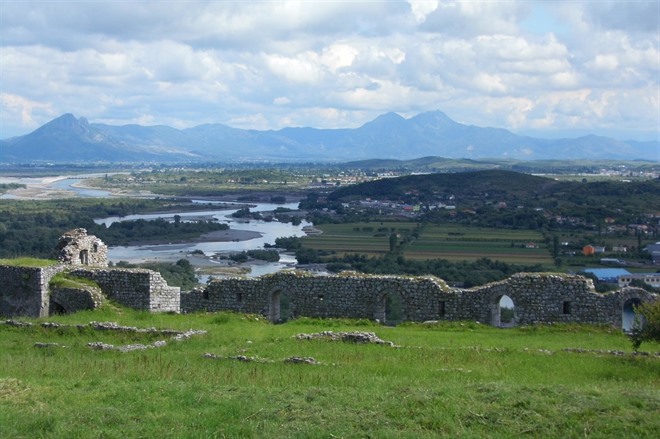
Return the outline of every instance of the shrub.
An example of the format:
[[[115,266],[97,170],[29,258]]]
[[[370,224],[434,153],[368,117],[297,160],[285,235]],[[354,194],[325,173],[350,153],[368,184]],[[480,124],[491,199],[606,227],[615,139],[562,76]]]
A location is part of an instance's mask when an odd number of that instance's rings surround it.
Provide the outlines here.
[[[635,308],[635,321],[633,327],[629,336],[634,350],[638,350],[642,342],[655,341],[660,343],[660,300],[654,300],[656,301],[644,303]]]

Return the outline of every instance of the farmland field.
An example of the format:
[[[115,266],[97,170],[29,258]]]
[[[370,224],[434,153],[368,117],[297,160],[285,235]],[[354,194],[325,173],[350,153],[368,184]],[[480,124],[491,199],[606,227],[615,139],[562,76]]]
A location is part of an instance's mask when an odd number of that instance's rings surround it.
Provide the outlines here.
[[[404,252],[405,256],[412,259],[423,259],[474,260],[484,257],[509,263],[530,264],[552,264],[552,259],[547,247],[543,242],[543,236],[538,232],[526,230],[511,230],[463,226],[462,225],[428,225],[423,228],[420,237],[406,248]],[[533,244],[538,248],[526,248],[526,244]]]
[[[552,264],[551,256],[541,234],[535,231],[523,230],[508,230],[465,226],[448,224],[450,225],[426,225],[421,227],[419,238],[403,247],[404,255],[411,259],[440,259],[473,261],[484,257],[509,263],[532,264]],[[319,235],[304,237],[303,242],[306,247],[333,251],[340,255],[350,254],[383,255],[389,251],[389,235],[394,231],[402,237],[416,229],[418,223],[410,222],[371,222],[367,223],[325,224],[316,227],[324,232]],[[535,243],[539,248],[524,248],[529,243]]]
[[[365,223],[325,224],[317,226],[323,233],[318,235],[314,235],[303,238],[304,246],[315,249],[333,251],[340,256],[348,254],[363,254],[371,256],[383,255],[389,251],[389,236],[392,232],[403,233],[411,231],[417,227],[417,223],[411,222],[370,222]]]

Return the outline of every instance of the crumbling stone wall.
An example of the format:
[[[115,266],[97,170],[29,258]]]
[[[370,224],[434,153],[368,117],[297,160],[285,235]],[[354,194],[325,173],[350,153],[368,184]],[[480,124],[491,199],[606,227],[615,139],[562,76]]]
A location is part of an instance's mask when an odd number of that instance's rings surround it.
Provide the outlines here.
[[[283,272],[254,279],[240,279],[236,278],[215,280],[202,289],[197,289],[181,295],[182,312],[226,310],[262,314],[274,322],[281,318],[281,297],[286,295],[291,316],[364,318],[388,321],[385,309],[388,298],[399,297],[401,304],[401,319],[411,321],[442,320],[471,320],[499,326],[500,300],[504,294],[514,302],[516,324],[558,323],[578,323],[609,324],[621,328],[624,303],[633,298],[643,302],[657,300],[657,296],[640,289],[630,289],[602,295],[595,291],[592,281],[581,276],[545,273],[517,274],[506,280],[471,289],[450,289],[442,280],[431,277],[373,276],[354,273],[336,276],[317,276],[294,272]]]
[[[64,268],[60,266],[40,267],[24,267],[0,265],[0,316],[19,316],[42,317],[48,316],[49,302],[48,286],[50,279]]]
[[[448,294],[448,287],[442,280],[430,277],[373,276],[363,275],[316,276],[298,272],[283,272],[272,275],[249,279],[233,278],[213,281],[204,289],[198,289],[181,295],[182,312],[230,310],[241,312],[264,314],[275,322],[281,318],[279,307],[282,295],[287,295],[292,316],[363,318],[385,320],[385,306],[388,296],[398,295],[402,303],[402,313],[405,320],[427,320],[437,316],[437,309],[438,298]]]
[[[65,233],[60,239],[55,249],[59,261],[63,264],[77,266],[93,266],[108,267],[107,247],[100,239],[93,235],[87,235],[87,230],[83,228],[76,228]]]
[[[180,312],[180,287],[169,287],[166,282],[158,272],[146,269],[96,268],[77,268],[70,271],[73,276],[89,279],[97,283],[106,297],[128,307],[141,310],[147,310],[152,312],[169,311]]]
[[[74,312],[81,309],[88,309],[97,307],[103,299],[100,294],[125,306],[153,312],[166,311],[180,312],[180,288],[169,286],[159,273],[145,269],[89,268],[74,268],[64,265],[56,265],[49,267],[23,267],[0,265],[0,316],[11,317],[19,316],[42,317],[48,316],[53,311]],[[49,288],[49,283],[54,275],[67,270],[71,275],[92,280],[100,286],[100,293],[91,288],[73,289]]]
[[[592,281],[581,276],[546,273],[517,274],[505,280],[470,289],[449,288],[443,280],[433,277],[378,276],[350,273],[334,276],[318,276],[300,272],[283,272],[251,279],[235,278],[214,280],[205,287],[181,294],[179,287],[169,287],[159,273],[145,269],[132,269],[58,266],[43,268],[0,266],[0,316],[47,316],[51,307],[51,300],[69,312],[88,306],[96,300],[89,291],[48,290],[48,282],[58,272],[67,270],[74,276],[89,279],[96,282],[104,296],[128,307],[155,312],[162,311],[184,312],[229,310],[240,312],[262,314],[274,322],[286,317],[306,316],[313,317],[339,317],[377,319],[384,322],[395,320],[387,310],[388,301],[400,302],[399,320],[416,321],[439,320],[472,320],[499,326],[500,298],[507,295],[515,305],[515,324],[560,323],[580,323],[607,324],[620,328],[625,326],[625,309],[632,310],[634,304],[658,300],[658,296],[638,288],[629,288],[606,294],[595,293]]]

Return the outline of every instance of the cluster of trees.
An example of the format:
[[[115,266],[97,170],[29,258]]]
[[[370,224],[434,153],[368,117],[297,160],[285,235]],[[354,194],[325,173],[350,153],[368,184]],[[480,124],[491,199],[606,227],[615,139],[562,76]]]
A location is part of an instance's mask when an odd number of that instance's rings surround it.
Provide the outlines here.
[[[0,193],[4,193],[10,190],[22,188],[25,188],[26,186],[25,184],[11,183],[4,183],[0,184]]]
[[[116,264],[117,267],[126,268],[146,268],[160,273],[170,286],[178,286],[184,291],[190,290],[199,284],[197,276],[194,268],[188,260],[184,259],[180,259],[175,263],[155,262],[151,263],[137,264],[131,264],[125,261],[121,261]]]
[[[327,263],[327,270],[334,272],[352,270],[374,274],[433,275],[452,283],[466,287],[476,286],[504,279],[516,273],[523,272],[537,272],[543,270],[543,266],[539,264],[523,265],[511,264],[486,258],[481,258],[475,261],[449,261],[444,259],[418,260],[408,259],[394,251],[382,257],[370,257],[363,255],[348,255],[341,257],[334,256],[331,252],[312,249],[304,247],[299,237],[282,237],[276,239],[275,245],[284,248],[289,251],[294,251],[299,264]],[[393,241],[390,247],[397,247]]]
[[[341,258],[332,258],[327,267],[329,271],[355,270],[365,273],[378,274],[433,275],[454,284],[469,287],[477,286],[504,279],[518,272],[535,272],[542,271],[543,267],[539,264],[529,265],[523,265],[511,264],[486,258],[481,258],[475,261],[449,261],[444,259],[422,260],[412,260],[396,254],[389,254],[382,257],[368,257],[364,255],[348,255]]]
[[[140,242],[142,243],[166,240],[169,242],[189,240],[205,233],[230,229],[227,224],[210,221],[180,222],[181,221],[170,222],[159,218],[154,220],[147,220],[141,219],[128,221],[114,222],[107,228],[103,226],[94,224],[88,231],[89,233],[97,236],[103,240],[107,245],[127,245],[134,242]]]
[[[87,229],[89,233],[98,236],[108,245],[118,245],[147,238],[153,240],[176,240],[188,239],[207,232],[226,229],[228,225],[217,223],[192,223],[159,221],[149,222],[140,220],[114,223],[110,228],[95,223],[93,219],[111,216],[124,216],[137,213],[174,208],[182,209],[184,205],[165,200],[70,199],[66,200],[33,201],[21,200],[2,200],[0,208],[0,258],[13,258],[21,256],[28,256],[40,258],[49,258],[59,239],[66,231],[79,227]],[[185,204],[186,209],[191,204]]]
[[[234,261],[239,263],[246,262],[250,259],[249,258],[271,262],[275,262],[279,261],[280,257],[279,252],[275,250],[250,250],[232,254],[229,258]]]

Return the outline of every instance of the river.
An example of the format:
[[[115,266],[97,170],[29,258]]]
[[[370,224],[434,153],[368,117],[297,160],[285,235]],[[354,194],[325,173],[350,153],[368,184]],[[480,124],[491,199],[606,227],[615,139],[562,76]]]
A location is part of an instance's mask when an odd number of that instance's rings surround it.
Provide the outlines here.
[[[192,243],[109,247],[108,252],[109,260],[114,263],[121,261],[136,263],[151,261],[163,261],[174,262],[179,259],[186,258],[195,266],[227,266],[227,262],[213,259],[208,256],[265,248],[264,244],[274,244],[276,237],[304,236],[303,227],[312,225],[304,221],[299,225],[295,226],[289,223],[237,219],[230,216],[238,209],[223,209],[219,206],[226,203],[203,200],[194,200],[195,203],[209,204],[209,209],[204,211],[184,212],[170,212],[163,214],[130,215],[125,217],[111,217],[94,220],[98,224],[109,225],[116,221],[163,218],[173,220],[174,215],[180,215],[182,220],[200,218],[212,218],[230,225],[231,230],[247,231],[250,239],[238,241],[216,242],[198,242]],[[113,194],[106,190],[86,188],[78,186],[87,178],[104,174],[89,174],[76,176],[28,177],[0,177],[0,182],[24,184],[28,187],[46,191],[68,192],[75,196],[86,197],[108,198]],[[296,261],[294,255],[280,254],[280,261],[275,263],[255,262],[242,265],[251,270],[248,276],[258,276],[274,272],[295,265]],[[297,210],[297,203],[278,204],[264,203],[246,204],[252,212],[271,211],[279,207]],[[202,251],[207,256],[203,257],[190,254],[196,250]],[[5,193],[1,198],[8,199],[19,198]],[[200,276],[201,280],[205,280],[207,276]],[[213,208],[216,203],[219,208]]]
[[[207,256],[259,249],[263,249],[265,243],[274,244],[276,238],[290,236],[304,236],[303,227],[312,225],[304,220],[299,226],[275,221],[247,220],[234,218],[230,215],[239,209],[209,209],[209,210],[190,212],[169,212],[165,214],[145,214],[131,215],[124,217],[111,217],[94,220],[98,224],[110,225],[114,222],[140,219],[151,220],[158,218],[173,220],[174,215],[179,215],[182,221],[189,219],[204,218],[215,219],[219,222],[227,223],[232,230],[258,232],[261,236],[241,241],[213,242],[202,242],[170,244],[127,246],[115,246],[108,249],[109,260],[116,263],[123,260],[128,262],[163,261],[175,261],[183,257],[189,258],[194,265],[222,265],[222,262],[196,257],[189,254],[197,250],[202,251]],[[275,263],[267,263],[251,264],[251,272],[248,276],[257,276],[278,271],[297,262],[293,256],[283,254],[280,261]],[[265,211],[271,211],[279,207],[297,209],[297,203],[277,204],[263,203],[249,205],[252,212]],[[209,203],[205,200],[194,200],[201,203]]]

